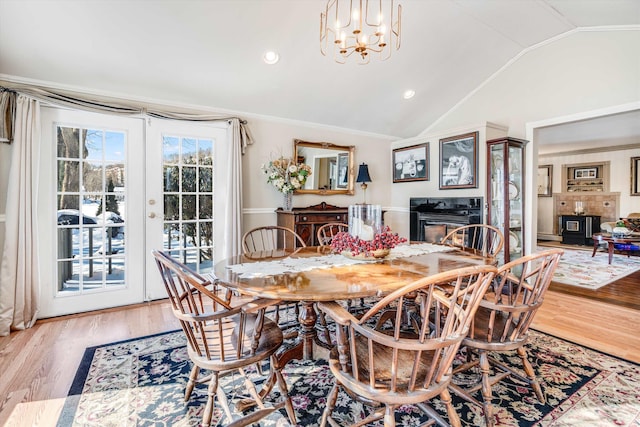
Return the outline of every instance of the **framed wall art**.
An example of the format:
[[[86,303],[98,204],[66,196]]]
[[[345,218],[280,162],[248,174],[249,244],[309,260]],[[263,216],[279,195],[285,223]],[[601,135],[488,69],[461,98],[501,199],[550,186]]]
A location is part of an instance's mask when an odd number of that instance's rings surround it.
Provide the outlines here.
[[[466,134],[460,135],[443,139],[440,140],[440,176],[439,185],[440,189],[477,188],[477,171],[478,131]]]
[[[631,183],[630,196],[640,196],[640,157],[631,157]]]
[[[553,169],[553,165],[539,165],[538,169],[537,184],[537,193],[539,197],[552,197],[552,185]]]
[[[393,183],[416,181],[424,181],[429,180],[429,172],[428,151],[429,143],[426,143],[417,145],[395,149],[392,151],[393,173]]]
[[[574,172],[574,179],[592,179],[597,178],[597,168],[582,168],[580,169],[575,169]]]

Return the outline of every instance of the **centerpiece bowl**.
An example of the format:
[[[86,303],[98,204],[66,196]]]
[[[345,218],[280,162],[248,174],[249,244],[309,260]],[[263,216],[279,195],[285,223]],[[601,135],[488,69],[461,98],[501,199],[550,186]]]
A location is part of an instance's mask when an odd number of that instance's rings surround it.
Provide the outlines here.
[[[374,259],[382,259],[386,257],[390,254],[390,249],[379,249],[369,252],[362,252],[356,253],[349,250],[342,251],[340,254],[348,258],[361,260]]]

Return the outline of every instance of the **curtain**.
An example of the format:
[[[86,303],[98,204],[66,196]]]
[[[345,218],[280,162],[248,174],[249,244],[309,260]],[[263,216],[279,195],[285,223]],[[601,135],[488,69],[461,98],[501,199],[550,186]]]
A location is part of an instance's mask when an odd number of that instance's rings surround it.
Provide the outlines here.
[[[37,318],[39,289],[37,207],[37,191],[40,138],[40,105],[38,101],[22,95],[17,95],[11,165],[6,207],[6,225],[5,242],[0,270],[0,336],[6,336],[12,331],[31,327]]]
[[[15,105],[16,93],[12,91],[0,88],[0,142],[11,143],[13,138],[13,123],[15,111]]]
[[[224,253],[225,257],[230,257],[242,253],[241,245],[242,235],[242,166],[241,157],[244,152],[245,147],[237,143],[233,143],[228,153],[227,170],[227,177],[228,187],[225,214],[225,249]],[[235,119],[231,121],[232,141],[239,141],[240,125],[239,120]]]
[[[157,118],[190,121],[227,121],[235,119],[239,120],[240,131],[237,135],[239,139],[232,142],[241,145],[243,155],[247,146],[253,143],[252,138],[245,121],[229,114],[170,111],[157,106],[147,107],[139,105],[129,104],[103,97],[84,95],[80,97],[75,94],[68,93],[30,86],[14,85],[14,87],[8,88],[0,86],[0,90],[16,92],[48,104],[86,111],[127,116],[139,116],[144,115]]]

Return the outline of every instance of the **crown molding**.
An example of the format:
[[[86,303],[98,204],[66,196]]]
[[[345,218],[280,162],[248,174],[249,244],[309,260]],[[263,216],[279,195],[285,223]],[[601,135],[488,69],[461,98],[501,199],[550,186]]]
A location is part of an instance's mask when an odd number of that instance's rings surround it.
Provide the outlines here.
[[[636,149],[640,149],[640,143],[636,144],[631,144],[615,146],[604,146],[585,149],[572,150],[568,151],[554,152],[542,154],[538,154],[538,159],[546,158],[562,156],[567,155],[580,155],[596,153],[618,151],[631,150]]]

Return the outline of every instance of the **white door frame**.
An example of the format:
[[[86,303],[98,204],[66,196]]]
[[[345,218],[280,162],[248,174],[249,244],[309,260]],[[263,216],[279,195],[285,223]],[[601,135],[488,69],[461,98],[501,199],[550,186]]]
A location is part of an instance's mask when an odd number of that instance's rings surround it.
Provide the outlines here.
[[[144,127],[143,118],[126,118],[112,115],[70,110],[52,107],[42,107],[41,154],[38,199],[38,224],[40,239],[39,253],[41,282],[39,316],[48,317],[125,305],[144,301],[144,270],[136,260],[144,259],[144,166],[145,162]],[[125,275],[124,286],[112,289],[67,295],[58,294],[56,219],[56,196],[57,192],[56,163],[57,136],[56,129],[58,125],[84,128],[91,127],[120,131],[126,134],[125,149],[125,187],[126,219],[125,244],[127,249],[125,253]]]

